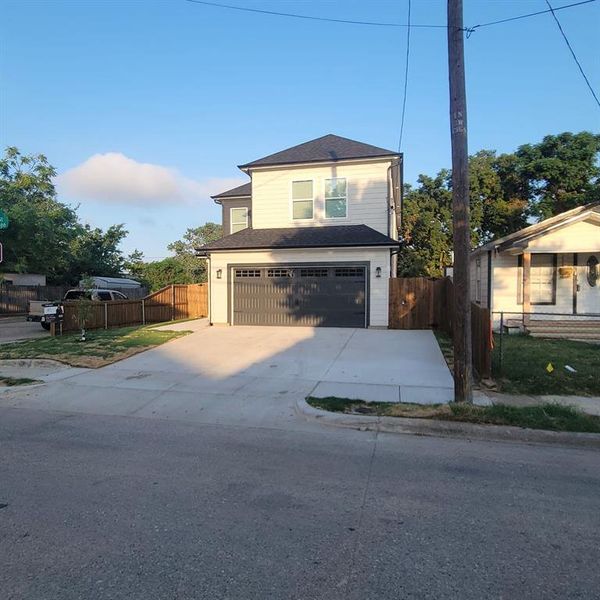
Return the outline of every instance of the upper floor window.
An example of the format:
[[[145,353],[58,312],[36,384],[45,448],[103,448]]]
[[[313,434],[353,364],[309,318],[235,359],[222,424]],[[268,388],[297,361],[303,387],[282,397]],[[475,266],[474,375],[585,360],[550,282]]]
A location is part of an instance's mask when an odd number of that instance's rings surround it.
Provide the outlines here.
[[[230,213],[230,233],[235,233],[244,229],[248,227],[248,209],[245,207],[239,207],[237,208],[231,208]]]
[[[302,220],[308,220],[313,219],[314,208],[313,205],[313,180],[307,180],[303,181],[292,181],[292,215],[293,219]]]
[[[347,217],[347,182],[345,178],[325,179],[325,218],[343,218]]]

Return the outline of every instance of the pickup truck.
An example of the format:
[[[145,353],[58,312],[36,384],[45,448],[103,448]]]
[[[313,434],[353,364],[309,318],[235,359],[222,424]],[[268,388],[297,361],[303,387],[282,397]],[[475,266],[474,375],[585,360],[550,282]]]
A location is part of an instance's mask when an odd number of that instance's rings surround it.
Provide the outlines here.
[[[29,305],[27,317],[27,321],[33,321],[40,322],[42,327],[47,330],[50,329],[50,323],[45,321],[44,312],[44,307],[49,306],[56,306],[66,301],[72,301],[77,300],[83,296],[93,301],[100,301],[123,300],[128,299],[126,295],[116,290],[96,289],[90,290],[72,289],[67,291],[61,301],[29,301]]]

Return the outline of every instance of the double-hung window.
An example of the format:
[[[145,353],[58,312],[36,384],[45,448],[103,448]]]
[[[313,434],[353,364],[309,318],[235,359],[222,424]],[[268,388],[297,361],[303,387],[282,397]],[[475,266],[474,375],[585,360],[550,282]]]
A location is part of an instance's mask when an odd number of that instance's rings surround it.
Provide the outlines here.
[[[325,179],[325,218],[329,219],[342,218],[347,217],[347,180],[344,178]]]
[[[238,207],[236,208],[231,208],[230,215],[230,233],[235,233],[244,229],[248,227],[248,209],[245,207]]]
[[[295,220],[308,220],[313,219],[314,208],[313,203],[314,198],[313,193],[313,180],[304,180],[302,181],[292,181],[292,218]]]
[[[556,282],[556,255],[550,254],[532,254],[531,258],[530,281],[530,300],[531,304],[555,304]]]

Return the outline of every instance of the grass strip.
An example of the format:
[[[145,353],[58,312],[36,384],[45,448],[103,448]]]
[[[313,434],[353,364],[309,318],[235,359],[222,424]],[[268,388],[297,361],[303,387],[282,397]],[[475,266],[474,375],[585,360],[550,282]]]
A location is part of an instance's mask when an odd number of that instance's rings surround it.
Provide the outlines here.
[[[86,332],[86,341],[81,341],[79,332],[67,333],[61,336],[40,338],[0,345],[0,359],[53,359],[77,367],[101,367],[191,333],[191,331],[167,331],[157,330],[149,326],[135,326],[103,330],[95,330]]]
[[[333,397],[323,398],[308,397],[307,402],[313,407],[333,412],[379,416],[422,418],[483,424],[488,424],[557,431],[600,433],[600,417],[586,414],[573,407],[549,403],[534,406],[520,407],[499,404],[486,407],[455,403],[432,405],[424,405],[397,403],[379,403]]]

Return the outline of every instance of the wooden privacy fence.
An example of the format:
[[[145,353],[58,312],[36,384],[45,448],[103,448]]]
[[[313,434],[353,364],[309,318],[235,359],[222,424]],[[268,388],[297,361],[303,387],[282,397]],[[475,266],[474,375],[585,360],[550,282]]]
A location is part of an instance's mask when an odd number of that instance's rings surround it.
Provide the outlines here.
[[[206,317],[208,313],[208,289],[207,284],[190,284],[188,285],[170,285],[139,300],[124,300],[90,303],[90,313],[85,325],[85,329],[95,329],[163,322],[171,320]],[[79,329],[78,320],[78,301],[64,302],[64,312],[63,331],[70,331]]]
[[[389,328],[394,329],[438,329],[453,337],[454,284],[450,278],[441,279],[418,277],[416,278],[391,278],[389,290]],[[489,310],[471,302],[472,354],[473,369],[478,377],[487,378],[491,376],[491,356],[493,342]]]
[[[74,286],[32,286],[8,285],[0,284],[0,314],[19,314],[28,312],[28,304],[31,300],[35,301],[39,300],[52,301],[61,300],[67,291],[74,288]],[[129,298],[134,298],[139,300],[147,294],[147,289],[143,288],[126,288],[112,287],[110,289],[124,293]]]

